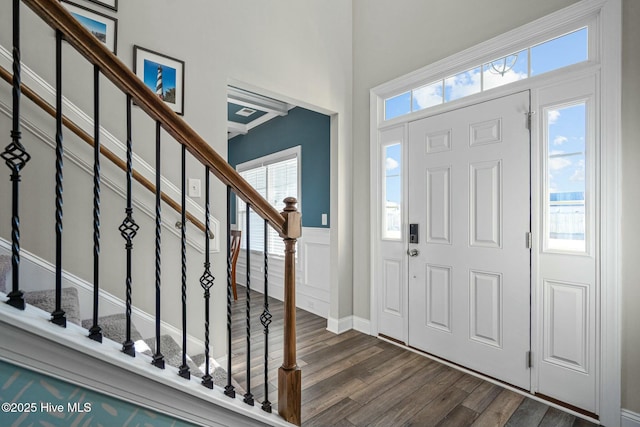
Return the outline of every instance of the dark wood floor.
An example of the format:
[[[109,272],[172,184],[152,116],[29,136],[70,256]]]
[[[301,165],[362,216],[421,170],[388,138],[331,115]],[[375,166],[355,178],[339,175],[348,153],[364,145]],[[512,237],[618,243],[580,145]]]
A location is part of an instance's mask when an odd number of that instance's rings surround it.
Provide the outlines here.
[[[501,387],[485,381],[379,339],[352,330],[338,336],[327,331],[325,319],[299,309],[297,313],[298,363],[302,370],[302,412],[303,426],[488,426],[543,426],[548,427],[589,426],[593,424]],[[252,314],[250,368],[250,386],[257,405],[264,400],[264,333],[258,317],[263,310],[264,299],[261,294],[252,292],[250,305]],[[233,348],[232,369],[238,392],[244,395],[247,386],[246,321],[246,288],[238,287],[239,300],[233,304]],[[269,399],[277,409],[277,370],[282,362],[282,302],[270,299],[269,308],[273,318],[270,326],[268,368]]]

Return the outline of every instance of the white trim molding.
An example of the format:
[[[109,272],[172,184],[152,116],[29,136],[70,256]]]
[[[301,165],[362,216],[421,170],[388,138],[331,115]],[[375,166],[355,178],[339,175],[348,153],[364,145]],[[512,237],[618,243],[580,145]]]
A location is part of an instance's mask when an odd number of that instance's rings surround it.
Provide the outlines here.
[[[625,409],[621,409],[621,427],[640,427],[640,414]]]
[[[296,303],[297,307],[324,318],[328,318],[329,310],[330,248],[330,228],[303,227],[302,236],[297,243],[296,278]],[[277,256],[269,256],[269,295],[279,300],[284,300],[284,258]],[[251,264],[251,289],[263,294],[264,284],[264,259],[261,252],[252,251]],[[241,250],[236,267],[236,283],[244,285],[246,282],[246,259],[245,250]]]
[[[369,335],[371,334],[371,330],[370,321],[367,319],[352,315],[340,319],[336,319],[329,316],[327,323],[327,330],[336,334],[341,334],[348,331],[353,329],[359,332]]]

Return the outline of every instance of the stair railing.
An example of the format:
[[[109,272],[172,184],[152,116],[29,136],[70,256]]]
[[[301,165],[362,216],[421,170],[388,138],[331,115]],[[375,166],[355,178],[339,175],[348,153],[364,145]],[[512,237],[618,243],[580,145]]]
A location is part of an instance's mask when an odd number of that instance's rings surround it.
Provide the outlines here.
[[[101,73],[127,96],[127,150],[125,167],[127,180],[125,218],[120,228],[125,244],[127,263],[126,284],[126,308],[127,330],[122,352],[135,357],[135,351],[131,337],[131,277],[133,240],[139,228],[135,221],[131,204],[132,158],[131,105],[135,102],[156,124],[156,270],[156,346],[152,364],[164,369],[164,362],[160,347],[160,280],[161,256],[160,252],[161,222],[160,156],[161,128],[182,145],[183,153],[182,213],[183,277],[182,289],[183,335],[186,336],[185,236],[184,229],[187,216],[184,211],[184,154],[188,151],[206,168],[207,196],[209,196],[209,174],[213,173],[227,188],[227,212],[230,212],[231,192],[247,203],[247,216],[251,208],[285,240],[284,294],[284,361],[278,372],[278,412],[286,421],[301,425],[301,372],[296,363],[295,288],[295,245],[301,234],[301,214],[296,210],[296,198],[286,198],[284,212],[279,213],[180,117],[162,101],[123,63],[92,35],[56,0],[21,0],[56,32],[56,190],[56,307],[52,315],[52,322],[66,327],[66,318],[61,306],[62,245],[63,139],[61,43],[63,38],[94,66],[94,103],[95,107],[94,166],[94,293],[98,292],[98,271],[100,247],[100,173],[99,154],[105,152],[99,143],[99,99],[98,78]],[[21,172],[28,164],[30,157],[21,141],[20,121],[21,79],[20,34],[20,0],[13,0],[13,72],[12,76],[13,124],[10,143],[0,155],[11,170],[12,192],[12,226],[11,231],[13,280],[7,303],[19,309],[24,309],[24,300],[19,281],[20,247],[20,230],[19,201]],[[231,367],[231,286],[229,261],[227,261],[227,313],[228,355],[226,396],[235,397]],[[204,273],[200,281],[207,297],[214,280],[209,271],[208,249]],[[264,311],[260,317],[267,340],[271,315],[265,298]],[[96,320],[98,308],[94,306],[94,324],[90,331],[90,337],[100,342],[101,336]],[[250,368],[247,362],[247,388],[244,402],[253,406],[254,400],[250,388]],[[186,340],[183,340],[183,362],[178,375],[189,379],[185,356]],[[208,200],[205,223],[205,241],[208,248],[209,235]],[[247,302],[247,345],[250,343],[249,292]],[[265,383],[265,398],[261,409],[270,412],[271,406],[266,393],[268,389]],[[205,342],[209,342],[208,332],[209,320],[207,315],[205,319]],[[230,222],[227,226],[227,249],[229,245]],[[209,379],[205,374],[202,384],[209,387]],[[208,314],[208,298],[205,298],[205,313]],[[248,362],[251,349],[247,348]]]
[[[32,101],[37,106],[54,118],[57,110],[26,84],[21,83],[21,93]],[[94,138],[67,116],[63,114],[62,121],[64,126],[89,145],[95,148],[96,144]],[[117,155],[107,148],[98,144],[100,154],[121,170],[126,172],[126,162],[121,159]],[[138,171],[134,168],[132,171],[132,177],[145,188],[152,193],[156,193],[156,186]],[[193,225],[204,233],[205,231],[205,226],[195,215],[188,211],[185,211],[185,216],[176,227],[190,221]],[[161,192],[162,201],[178,213],[182,213],[182,206],[186,206],[186,200],[181,203],[176,201],[164,192]],[[13,77],[11,73],[0,65],[0,77],[8,83],[12,85]],[[210,239],[214,238],[213,233],[209,233]]]

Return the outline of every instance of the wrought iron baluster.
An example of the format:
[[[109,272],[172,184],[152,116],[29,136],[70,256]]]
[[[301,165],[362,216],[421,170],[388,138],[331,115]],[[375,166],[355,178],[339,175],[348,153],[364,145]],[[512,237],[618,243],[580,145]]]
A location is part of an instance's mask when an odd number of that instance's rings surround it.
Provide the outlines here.
[[[8,295],[7,303],[16,308],[24,310],[25,304],[23,293],[19,288],[20,240],[19,201],[19,184],[21,180],[20,172],[31,158],[20,141],[21,137],[20,124],[21,75],[20,48],[20,0],[13,0],[13,79],[12,83],[13,111],[13,124],[11,134],[11,142],[0,155],[11,170],[12,192],[12,218],[11,222],[12,248],[12,288]]]
[[[135,358],[135,350],[134,343],[131,338],[132,290],[132,259],[133,239],[140,228],[133,219],[132,198],[132,123],[131,116],[132,100],[131,95],[127,94],[127,100],[126,119],[127,125],[126,160],[127,164],[126,179],[126,199],[125,218],[119,228],[122,236],[125,239],[126,259],[126,337],[121,350],[125,353]]]
[[[100,144],[100,130],[99,107],[99,85],[100,71],[98,66],[94,64],[94,191],[93,209],[94,247],[94,278],[93,301],[93,324],[89,331],[89,338],[102,343],[102,335],[101,328],[98,324],[99,298],[99,266],[100,244]]]
[[[63,145],[62,122],[62,32],[56,29],[56,151],[55,198],[55,219],[56,251],[55,292],[55,309],[52,315],[51,322],[60,326],[66,327],[66,316],[61,306],[62,296],[62,257],[63,205]]]
[[[250,258],[250,216],[251,206],[248,202],[246,205],[246,222],[245,226],[246,232],[246,375],[247,389],[243,401],[247,404],[253,406],[254,404],[254,398],[251,392],[251,353],[250,349],[251,345],[251,321],[250,317],[251,313],[250,306],[251,299],[250,292],[250,271],[251,267]]]
[[[187,296],[186,292],[187,286],[186,248],[186,147],[182,144],[181,159],[181,169],[182,173],[181,182],[181,255],[182,281],[182,289],[181,293],[182,301],[182,327],[183,331],[182,348],[182,364],[179,369],[179,375],[186,379],[190,379],[190,371],[187,365],[187,308],[186,304],[187,300]]]
[[[264,307],[263,312],[260,318],[261,323],[264,329],[265,340],[264,359],[264,391],[265,395],[261,409],[269,413],[272,413],[272,408],[271,403],[268,398],[269,385],[268,384],[268,346],[269,326],[271,322],[272,316],[269,311],[268,280],[268,222],[266,219],[264,222]]]
[[[156,291],[155,300],[156,309],[155,318],[156,346],[156,351],[153,357],[152,364],[161,369],[165,369],[165,364],[164,357],[161,352],[161,333],[160,329],[161,323],[161,234],[161,139],[161,126],[159,120],[156,123],[156,205],[155,232],[155,287]]]
[[[232,270],[231,247],[231,203],[232,191],[230,186],[227,186],[227,235],[226,239],[227,249],[227,381],[224,394],[232,398],[235,398],[235,390],[232,384],[232,301]]]
[[[200,284],[204,290],[205,310],[205,374],[202,378],[201,384],[210,389],[213,389],[213,380],[210,374],[209,345],[210,347],[209,332],[209,325],[210,313],[209,309],[210,303],[210,289],[213,285],[215,279],[210,271],[210,245],[209,243],[210,229],[210,170],[206,165],[205,172],[205,255],[204,272],[200,279]]]

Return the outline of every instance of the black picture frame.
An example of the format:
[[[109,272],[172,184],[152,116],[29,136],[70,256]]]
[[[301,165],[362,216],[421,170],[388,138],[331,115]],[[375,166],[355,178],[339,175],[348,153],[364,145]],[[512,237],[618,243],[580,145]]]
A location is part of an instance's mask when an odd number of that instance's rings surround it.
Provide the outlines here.
[[[180,115],[184,115],[184,88],[185,82],[184,75],[185,63],[181,60],[135,45],[134,46],[133,70],[136,75],[174,111]]]
[[[117,54],[117,28],[118,22],[116,18],[97,12],[86,7],[67,0],[61,0],[61,4],[90,32],[99,40],[103,43],[115,54]]]
[[[106,0],[102,1],[98,0],[87,0],[90,2],[94,3],[111,10],[116,11],[118,10],[118,0]]]

